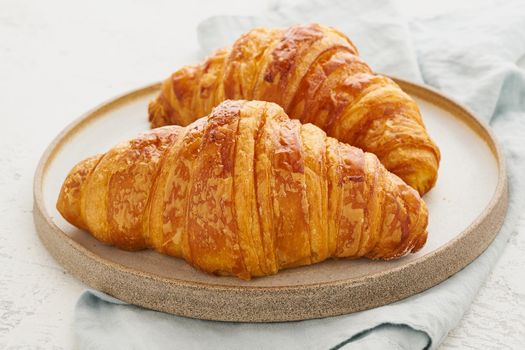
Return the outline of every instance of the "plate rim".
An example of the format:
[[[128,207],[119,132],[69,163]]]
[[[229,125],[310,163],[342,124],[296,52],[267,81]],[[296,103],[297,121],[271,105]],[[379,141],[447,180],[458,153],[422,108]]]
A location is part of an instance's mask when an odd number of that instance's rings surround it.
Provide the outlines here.
[[[476,117],[474,113],[448,96],[428,86],[393,77],[392,78],[408,94],[414,95],[450,112],[453,116],[463,121],[481,137],[491,150],[496,160],[498,169],[498,178],[496,187],[488,204],[472,222],[452,239],[437,249],[419,257],[408,263],[391,269],[353,278],[299,285],[261,286],[242,286],[219,284],[209,284],[204,282],[165,277],[154,273],[144,272],[106,259],[96,254],[71,238],[54,223],[51,215],[47,212],[43,192],[43,184],[47,169],[61,148],[74,134],[109,110],[141,96],[159,89],[162,83],[158,82],[129,91],[107,100],[83,114],[68,125],[52,140],[41,157],[35,172],[33,184],[33,195],[34,199],[33,214],[38,235],[46,248],[57,261],[77,278],[90,286],[100,290],[94,281],[77,270],[72,261],[68,261],[65,254],[80,254],[91,263],[101,265],[96,268],[106,267],[117,273],[155,281],[176,288],[204,289],[208,291],[244,293],[253,293],[268,292],[293,293],[323,288],[335,288],[339,287],[350,288],[400,274],[426,262],[436,260],[457,245],[476,229],[490,220],[491,232],[483,234],[482,247],[474,252],[458,258],[453,268],[433,279],[432,286],[437,284],[461,270],[484,252],[497,235],[506,215],[508,201],[506,164],[500,145],[487,124]],[[153,309],[192,317],[192,314],[182,313],[156,305],[146,304],[117,292],[111,287],[109,293],[126,301]],[[431,287],[411,289],[412,293],[397,293],[395,300],[399,300]],[[350,312],[332,312],[320,316],[295,318],[291,317],[284,320],[294,320],[337,315]],[[61,251],[55,245],[61,238],[70,252]],[[245,321],[241,319],[204,317],[208,319],[235,321]],[[273,321],[272,319],[251,319],[248,321]],[[359,307],[355,307],[351,312],[360,311]],[[373,307],[387,304],[375,303]],[[492,215],[496,210],[498,215]]]

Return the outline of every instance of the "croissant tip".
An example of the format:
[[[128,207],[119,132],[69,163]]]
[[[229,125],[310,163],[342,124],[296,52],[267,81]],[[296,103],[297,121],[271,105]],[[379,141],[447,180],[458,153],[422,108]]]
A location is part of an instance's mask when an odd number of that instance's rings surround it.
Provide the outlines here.
[[[425,233],[419,235],[419,237],[410,253],[415,253],[419,251],[425,246],[428,236],[428,231],[423,232]]]
[[[82,189],[87,179],[99,162],[103,155],[95,155],[80,162],[74,166],[65,179],[62,186],[57,200],[56,207],[60,214],[70,223],[82,229],[86,229],[87,227],[82,216],[81,207],[81,203]]]

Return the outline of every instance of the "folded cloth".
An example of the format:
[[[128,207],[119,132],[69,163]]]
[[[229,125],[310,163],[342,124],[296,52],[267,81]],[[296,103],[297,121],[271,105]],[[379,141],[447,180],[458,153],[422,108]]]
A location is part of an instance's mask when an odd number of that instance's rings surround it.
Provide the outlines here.
[[[280,26],[296,23],[317,22],[336,27],[352,38],[364,58],[375,70],[434,86],[469,106],[480,117],[490,123],[504,149],[508,168],[510,201],[507,217],[497,238],[482,255],[460,272],[433,288],[396,303],[349,315],[307,321],[267,324],[233,323],[195,320],[143,309],[123,303],[99,292],[86,291],[77,304],[74,328],[79,349],[186,348],[239,349],[256,347],[262,349],[284,348],[289,349],[423,349],[436,348],[459,321],[503,250],[514,228],[525,199],[525,182],[518,176],[525,172],[525,23],[525,1],[476,1],[471,9],[424,19],[404,19],[389,0],[360,1],[304,0],[278,3],[267,13],[259,17],[213,17],[201,23],[198,29],[199,40],[205,52],[229,44],[245,30],[259,25]]]

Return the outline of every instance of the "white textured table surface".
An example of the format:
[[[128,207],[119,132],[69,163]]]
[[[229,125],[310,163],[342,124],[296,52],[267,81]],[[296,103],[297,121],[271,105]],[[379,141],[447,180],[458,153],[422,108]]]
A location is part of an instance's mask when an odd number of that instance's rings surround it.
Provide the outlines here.
[[[77,2],[53,0],[45,2],[32,1],[0,0],[0,278],[0,349],[21,349],[30,348],[71,349],[73,345],[71,328],[74,304],[85,287],[61,268],[47,253],[38,239],[32,222],[32,179],[37,162],[46,146],[64,126],[87,110],[112,96],[163,78],[182,64],[195,61],[198,54],[195,27],[199,21],[212,14],[254,14],[268,6],[264,2],[256,4],[245,1],[189,1],[182,7],[171,1],[89,1]],[[525,347],[525,280],[522,275],[525,264],[525,217],[521,217],[518,231],[509,242],[505,252],[462,321],[443,343],[442,348],[516,349]],[[429,12],[428,7],[414,7],[403,1],[401,7],[422,15]]]

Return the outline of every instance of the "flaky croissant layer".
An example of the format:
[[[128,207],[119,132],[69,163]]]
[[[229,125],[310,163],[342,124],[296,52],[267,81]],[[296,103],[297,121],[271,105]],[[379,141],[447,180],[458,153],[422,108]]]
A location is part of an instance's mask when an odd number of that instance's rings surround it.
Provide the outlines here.
[[[171,126],[155,129],[117,146],[106,153],[82,161],[72,169],[64,182],[57,203],[58,211],[73,225],[87,230],[100,241],[128,250],[152,248],[162,253],[183,258],[189,263],[206,272],[243,278],[273,274],[281,269],[320,262],[328,258],[365,257],[376,259],[392,259],[420,249],[426,241],[427,209],[417,192],[381,165],[376,156],[330,138],[316,126],[289,119],[281,107],[273,103],[254,101],[224,101],[209,115],[185,127]]]
[[[287,28],[256,28],[243,35],[229,48],[219,50],[200,64],[184,67],[164,81],[160,95],[149,105],[149,116],[152,127],[175,124],[184,126],[209,113],[211,109],[225,99],[237,99],[260,100],[274,102],[283,107],[290,117],[319,126],[330,136],[375,154],[386,168],[399,176],[422,195],[432,188],[436,181],[440,155],[439,150],[427,133],[418,108],[413,99],[401,90],[399,86],[389,78],[373,73],[370,68],[358,55],[357,49],[347,37],[334,29],[316,24],[294,26]]]

